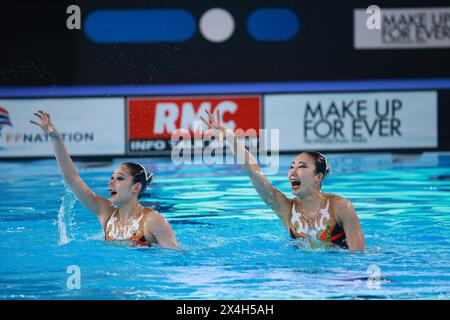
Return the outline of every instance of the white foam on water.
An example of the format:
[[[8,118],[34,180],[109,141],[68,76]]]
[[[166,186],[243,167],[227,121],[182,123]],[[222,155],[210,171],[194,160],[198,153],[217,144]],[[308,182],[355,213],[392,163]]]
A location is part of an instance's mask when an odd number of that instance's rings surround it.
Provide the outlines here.
[[[74,211],[73,209],[76,202],[76,199],[68,186],[66,184],[65,194],[61,198],[61,205],[59,209],[58,215],[58,219],[57,223],[59,235],[58,245],[64,245],[68,243],[72,240],[74,240],[73,232],[73,227],[75,226],[74,215]],[[69,228],[69,233],[67,232]]]

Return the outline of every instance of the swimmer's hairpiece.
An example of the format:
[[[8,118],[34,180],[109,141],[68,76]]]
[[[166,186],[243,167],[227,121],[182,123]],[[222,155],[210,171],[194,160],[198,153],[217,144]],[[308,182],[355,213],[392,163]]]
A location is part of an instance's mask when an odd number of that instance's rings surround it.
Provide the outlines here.
[[[133,184],[136,183],[141,183],[142,187],[140,193],[139,192],[138,198],[140,198],[145,191],[148,185],[152,183],[153,181],[154,174],[146,169],[144,166],[138,163],[123,163],[128,169],[129,173],[133,176]]]
[[[319,154],[324,160],[325,164],[325,174],[323,175],[327,176],[331,174],[332,172],[332,168],[327,159],[322,153],[318,152],[315,153]]]
[[[148,172],[144,166],[138,163],[138,164],[142,169],[143,170],[139,173],[143,173],[145,174],[145,178],[147,183],[147,185],[151,183],[153,179],[153,175],[155,175],[151,172]]]
[[[305,153],[313,157],[315,161],[316,169],[316,173],[322,173],[324,176],[324,178],[328,176],[332,173],[332,168],[327,159],[322,153],[315,151],[306,151],[303,153]]]

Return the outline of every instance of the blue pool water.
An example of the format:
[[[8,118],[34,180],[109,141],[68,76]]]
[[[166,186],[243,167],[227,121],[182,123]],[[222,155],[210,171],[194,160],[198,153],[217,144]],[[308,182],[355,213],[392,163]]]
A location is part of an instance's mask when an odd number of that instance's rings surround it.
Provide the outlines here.
[[[352,201],[360,218],[368,249],[365,254],[349,254],[345,252],[306,249],[292,243],[282,225],[258,197],[246,176],[236,166],[175,166],[167,159],[130,159],[142,162],[156,174],[155,183],[142,202],[157,209],[170,221],[182,247],[178,250],[165,250],[158,248],[132,249],[105,243],[97,218],[79,205],[65,189],[54,160],[19,162],[0,162],[0,299],[450,299],[450,154],[429,154],[400,156],[388,154],[368,155],[329,155],[334,171],[324,185],[323,191],[340,194]],[[108,163],[76,162],[82,177],[96,193],[107,196],[107,184],[111,173],[118,164],[129,159],[119,159]],[[282,156],[279,174],[268,177],[276,187],[290,196],[287,172],[293,156]],[[80,289],[67,289],[67,267],[77,265],[81,270]]]

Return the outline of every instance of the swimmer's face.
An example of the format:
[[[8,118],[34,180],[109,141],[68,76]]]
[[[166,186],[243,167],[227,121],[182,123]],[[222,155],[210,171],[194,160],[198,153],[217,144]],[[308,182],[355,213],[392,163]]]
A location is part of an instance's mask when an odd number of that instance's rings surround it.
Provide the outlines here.
[[[114,204],[114,206],[118,207],[122,204],[127,202],[138,196],[141,187],[140,183],[133,184],[133,176],[129,172],[125,165],[121,165],[112,174],[108,185],[110,197],[110,201]]]
[[[304,197],[317,187],[319,187],[323,177],[323,173],[316,174],[316,167],[314,159],[309,155],[305,153],[300,153],[294,160],[291,164],[290,169],[288,172],[288,177],[291,184],[291,190],[293,194],[299,197]]]

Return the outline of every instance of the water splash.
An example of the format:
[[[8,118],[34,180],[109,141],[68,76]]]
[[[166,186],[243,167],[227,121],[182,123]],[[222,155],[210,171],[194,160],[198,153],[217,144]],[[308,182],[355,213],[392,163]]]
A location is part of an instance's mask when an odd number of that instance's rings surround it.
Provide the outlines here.
[[[58,215],[58,219],[57,223],[59,235],[58,245],[64,245],[74,240],[73,231],[75,224],[74,210],[73,209],[76,202],[76,199],[73,194],[69,187],[65,184],[65,192],[61,198],[61,205],[59,209]]]

